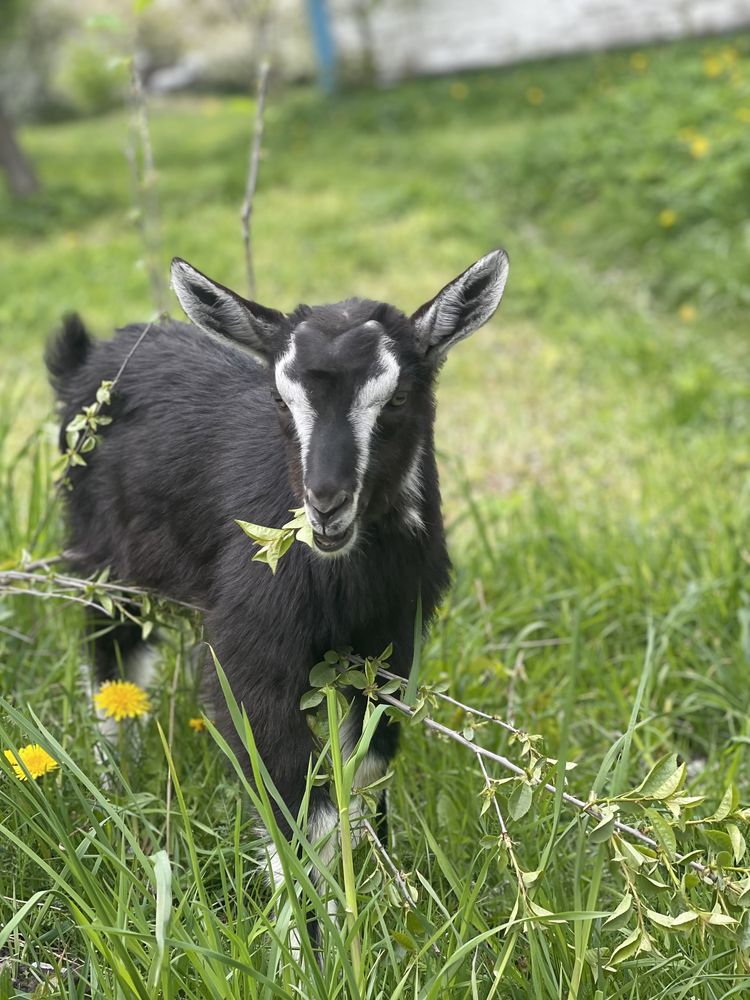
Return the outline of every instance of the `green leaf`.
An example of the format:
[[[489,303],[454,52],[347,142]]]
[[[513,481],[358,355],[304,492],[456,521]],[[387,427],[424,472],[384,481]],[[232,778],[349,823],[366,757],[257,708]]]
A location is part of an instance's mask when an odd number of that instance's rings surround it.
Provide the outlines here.
[[[739,922],[734,918],[728,915],[718,911],[713,911],[705,916],[704,919],[706,923],[712,926],[734,927]]]
[[[738,794],[734,785],[730,785],[726,790],[719,805],[714,813],[701,821],[705,822],[720,822],[732,813],[737,805]]]
[[[613,951],[608,963],[609,966],[615,966],[627,960],[635,955],[641,946],[642,940],[642,932],[639,926]]]
[[[644,780],[635,791],[641,793],[644,797],[662,800],[668,798],[677,792],[685,780],[686,772],[686,764],[677,765],[677,753],[671,753],[661,758],[652,768]]]
[[[243,532],[254,541],[258,543],[266,543],[274,541],[284,536],[285,532],[283,529],[279,529],[271,528],[255,524],[251,522],[235,519],[235,523],[239,525]]]
[[[316,688],[321,688],[326,686],[334,681],[336,677],[336,669],[327,662],[320,662],[312,668],[309,676],[310,684]]]
[[[393,931],[391,935],[404,950],[412,952],[417,952],[419,948],[417,943],[411,935],[405,932],[397,931]],[[400,903],[400,896],[398,900]]]
[[[732,844],[735,863],[740,864],[746,852],[746,841],[739,829],[735,824],[730,823],[726,825],[726,830],[730,838]]]
[[[626,840],[618,835],[616,835],[616,839],[617,859],[623,861],[631,869],[637,871],[643,864],[647,860],[646,856]]]
[[[651,825],[656,838],[670,861],[674,861],[676,857],[677,849],[676,837],[674,831],[664,816],[654,809],[646,809],[645,813]]]
[[[725,852],[732,859],[734,851],[734,847],[730,835],[726,832],[722,830],[709,829],[702,831],[705,837],[714,849],[718,852]]]
[[[312,549],[315,548],[313,536],[313,530],[311,525],[308,522],[296,531],[295,537],[297,541],[305,544]]]
[[[307,710],[318,706],[324,699],[323,691],[317,690],[305,692],[300,701],[300,710]]]
[[[735,901],[737,905],[744,907],[750,907],[750,876],[736,883],[738,894]]]
[[[523,780],[519,780],[510,797],[508,807],[510,815],[514,820],[519,820],[528,812],[531,805],[533,796],[531,786]]]
[[[611,837],[615,830],[616,815],[613,810],[606,807],[601,809],[602,817],[598,824],[593,828],[589,834],[589,839],[592,844],[597,844],[605,842]]]
[[[627,923],[632,909],[633,898],[630,893],[626,893],[622,898],[616,909],[604,921],[602,925],[602,929],[611,931],[619,929]]]
[[[392,694],[399,691],[402,682],[397,679],[392,679],[379,686],[378,691],[382,694]]]

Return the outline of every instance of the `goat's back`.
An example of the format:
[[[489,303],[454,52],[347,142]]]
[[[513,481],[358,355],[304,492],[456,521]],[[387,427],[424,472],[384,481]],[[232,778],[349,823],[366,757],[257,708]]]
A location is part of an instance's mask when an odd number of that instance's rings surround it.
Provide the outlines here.
[[[218,553],[237,530],[233,518],[245,518],[267,524],[282,524],[294,502],[285,472],[284,447],[266,380],[254,359],[212,340],[192,325],[170,321],[152,326],[126,364],[113,393],[111,406],[104,408],[113,421],[101,429],[101,441],[86,456],[87,467],[71,469],[72,493],[67,504],[72,547],[79,567],[88,573],[108,565],[118,578],[158,589],[178,599],[204,602],[211,591]],[[63,410],[63,429],[78,411],[93,402],[102,380],[113,380],[143,330],[143,326],[124,327],[109,341],[93,342],[78,323],[68,321],[62,334],[48,349],[48,367]]]

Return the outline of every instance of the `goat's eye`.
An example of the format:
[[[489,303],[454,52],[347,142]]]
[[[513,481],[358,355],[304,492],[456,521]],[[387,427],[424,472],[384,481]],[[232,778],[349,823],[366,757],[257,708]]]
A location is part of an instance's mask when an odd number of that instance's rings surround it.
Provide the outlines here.
[[[287,410],[287,405],[281,396],[277,391],[273,391],[272,394],[275,403],[278,408],[282,410]]]
[[[407,402],[409,393],[405,390],[400,390],[393,394],[393,395],[388,402],[389,407],[398,407],[402,406]]]

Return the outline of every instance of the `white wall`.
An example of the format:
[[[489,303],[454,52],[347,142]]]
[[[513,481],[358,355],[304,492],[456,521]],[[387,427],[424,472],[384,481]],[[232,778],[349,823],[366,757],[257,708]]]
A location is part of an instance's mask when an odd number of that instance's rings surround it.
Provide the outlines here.
[[[394,79],[403,76],[506,64],[541,57],[642,43],[685,36],[715,33],[750,24],[750,0],[382,0],[372,19],[376,64],[382,79]],[[329,0],[335,37],[342,57],[355,58],[361,43],[348,0]]]

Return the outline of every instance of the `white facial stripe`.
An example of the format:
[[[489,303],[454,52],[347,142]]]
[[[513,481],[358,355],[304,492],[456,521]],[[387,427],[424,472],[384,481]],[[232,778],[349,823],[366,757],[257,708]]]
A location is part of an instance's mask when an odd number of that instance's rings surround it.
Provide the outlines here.
[[[299,440],[303,475],[306,473],[306,464],[316,413],[302,384],[289,376],[288,371],[293,366],[296,356],[296,343],[292,336],[289,347],[276,364],[275,375],[278,390],[288,407],[292,415]]]
[[[388,338],[384,338],[379,345],[378,358],[382,371],[365,382],[363,386],[359,389],[349,412],[349,417],[358,451],[357,467],[358,487],[355,502],[363,483],[368,464],[372,432],[378,417],[383,407],[396,390],[400,373],[400,367],[395,357],[387,347]]]

